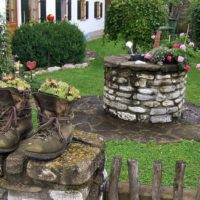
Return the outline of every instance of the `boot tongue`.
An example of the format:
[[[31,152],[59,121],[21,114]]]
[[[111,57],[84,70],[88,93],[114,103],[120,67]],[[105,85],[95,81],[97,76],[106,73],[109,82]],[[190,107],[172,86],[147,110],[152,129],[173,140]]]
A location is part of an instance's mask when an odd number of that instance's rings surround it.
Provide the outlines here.
[[[36,104],[40,109],[41,113],[45,115],[45,116],[49,118],[50,117],[62,117],[67,116],[70,114],[72,105],[64,100],[63,100],[56,96],[51,94],[40,92],[36,93],[34,93],[33,96],[35,100]]]
[[[14,103],[14,102],[11,92],[9,89],[0,89],[0,103],[1,107],[7,107],[16,105]]]
[[[48,115],[48,117],[52,117],[56,116],[57,112],[56,107],[56,102],[58,101],[58,97],[55,96],[50,94],[39,92],[38,93],[34,93],[33,96],[37,106],[38,106],[43,114]]]

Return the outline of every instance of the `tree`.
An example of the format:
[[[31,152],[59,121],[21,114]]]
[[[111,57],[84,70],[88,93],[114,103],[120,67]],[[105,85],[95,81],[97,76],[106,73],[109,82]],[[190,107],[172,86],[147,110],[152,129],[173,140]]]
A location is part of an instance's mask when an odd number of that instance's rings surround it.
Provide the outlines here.
[[[106,18],[105,29],[105,34],[109,36],[107,37],[112,40],[117,40],[122,37],[126,41],[131,40],[134,44],[133,50],[135,51],[137,46],[148,46],[152,43],[151,38],[151,34],[155,33],[159,26],[165,25],[167,21],[168,11],[168,7],[166,3],[162,0],[113,0],[107,12]]]

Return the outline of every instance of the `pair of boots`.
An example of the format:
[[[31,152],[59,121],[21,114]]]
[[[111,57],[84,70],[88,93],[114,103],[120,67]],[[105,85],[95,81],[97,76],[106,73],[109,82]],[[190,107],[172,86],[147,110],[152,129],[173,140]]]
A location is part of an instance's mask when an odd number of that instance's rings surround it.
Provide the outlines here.
[[[71,109],[71,105],[67,102],[61,99],[56,96],[45,93],[34,93],[33,95],[36,105],[38,109],[38,129],[36,133],[32,133],[33,124],[32,123],[32,111],[31,106],[29,100],[30,95],[24,92],[20,92],[14,88],[5,88],[0,90],[0,153],[8,153],[14,151],[20,143],[20,148],[25,154],[25,155],[34,159],[47,160],[52,159],[60,155],[65,150],[67,145],[71,140],[72,137],[71,132],[70,115]]]

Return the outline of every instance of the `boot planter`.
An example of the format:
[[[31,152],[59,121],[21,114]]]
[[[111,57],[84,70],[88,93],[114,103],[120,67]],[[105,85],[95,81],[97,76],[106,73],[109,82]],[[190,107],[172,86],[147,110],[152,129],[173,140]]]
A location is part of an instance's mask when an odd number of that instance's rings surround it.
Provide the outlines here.
[[[21,144],[21,148],[25,154],[27,156],[34,159],[43,160],[48,160],[53,159],[57,157],[63,153],[66,149],[67,145],[71,142],[72,138],[72,130],[71,119],[73,118],[73,114],[71,112],[73,101],[79,98],[79,93],[77,89],[75,98],[71,93],[71,88],[76,88],[68,86],[69,85],[65,83],[60,81],[58,82],[49,78],[40,88],[41,92],[35,93],[33,95],[36,104],[38,109],[38,129],[32,137],[26,140]],[[50,94],[42,91],[47,91],[52,93]],[[53,93],[54,93],[59,94],[55,96]],[[63,96],[61,99],[58,95]],[[62,89],[59,86],[61,85]],[[60,83],[60,85],[56,84]]]
[[[20,79],[11,78],[6,77],[5,81],[0,81],[0,112],[1,110],[0,119],[0,153],[8,153],[13,151],[17,148],[19,143],[22,139],[27,137],[31,134],[32,130],[32,113],[31,106],[29,102],[30,91],[17,90],[18,88],[27,90],[29,88],[28,84],[24,81]]]

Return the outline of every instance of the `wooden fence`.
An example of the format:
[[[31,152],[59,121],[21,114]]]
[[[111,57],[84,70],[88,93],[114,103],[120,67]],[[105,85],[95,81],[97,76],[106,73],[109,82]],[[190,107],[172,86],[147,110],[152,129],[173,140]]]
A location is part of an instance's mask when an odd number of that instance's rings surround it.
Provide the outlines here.
[[[184,161],[177,161],[175,167],[174,184],[173,188],[171,192],[173,193],[170,199],[177,200],[189,199],[200,200],[200,184],[197,190],[198,191],[192,190],[183,191],[184,185],[183,186],[184,180],[184,175],[186,164]],[[119,190],[118,192],[119,187],[118,185],[121,168],[122,163],[122,159],[117,157],[114,157],[112,163],[111,171],[109,179],[107,182],[104,197],[105,200],[119,200]],[[130,187],[129,188],[127,192],[128,193],[127,197],[122,199],[133,200],[139,200],[142,195],[141,187],[142,189],[142,187],[139,182],[138,169],[138,161],[134,160],[128,160],[127,162],[128,168],[129,184],[126,184],[126,187]],[[152,193],[150,195],[152,200],[159,200],[164,198],[162,194],[164,190],[167,191],[167,189],[166,189],[161,186],[162,180],[162,162],[160,161],[154,161],[153,166],[153,178],[152,185],[150,190],[147,191]],[[170,191],[169,189],[168,192]]]

